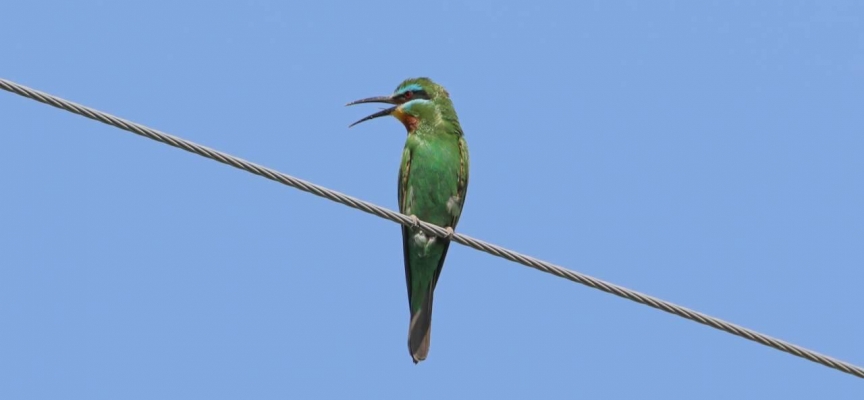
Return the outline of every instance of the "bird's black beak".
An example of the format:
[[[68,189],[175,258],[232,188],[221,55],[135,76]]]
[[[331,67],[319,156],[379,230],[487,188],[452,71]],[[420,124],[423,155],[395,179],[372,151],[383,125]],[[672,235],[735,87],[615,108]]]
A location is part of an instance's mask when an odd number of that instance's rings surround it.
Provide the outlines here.
[[[359,120],[349,125],[349,128],[354,126],[362,122],[380,117],[387,116],[391,115],[397,108],[399,106],[393,106],[370,115]]]
[[[364,103],[378,103],[397,104],[397,101],[391,96],[376,96],[353,101],[345,105],[348,106]],[[380,111],[359,120],[350,125],[349,128],[362,122],[380,117],[385,116],[391,115],[395,110],[397,106],[395,106]]]
[[[366,103],[378,103],[397,104],[396,100],[391,96],[378,96],[374,97],[371,97],[358,100],[347,103],[346,106],[349,106],[357,104]]]

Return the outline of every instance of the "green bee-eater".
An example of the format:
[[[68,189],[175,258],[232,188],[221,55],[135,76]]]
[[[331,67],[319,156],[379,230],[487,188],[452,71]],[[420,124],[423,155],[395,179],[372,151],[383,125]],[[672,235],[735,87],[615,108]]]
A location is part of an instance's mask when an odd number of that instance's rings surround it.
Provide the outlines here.
[[[352,102],[347,105],[373,102],[393,104],[393,106],[359,120],[352,125],[375,118],[391,115],[397,118],[407,129],[407,138],[400,165],[398,183],[398,199],[400,212],[417,219],[447,228],[451,232],[457,225],[465,201],[469,174],[469,158],[467,145],[454,108],[447,91],[441,86],[426,78],[407,79],[400,84],[392,95],[368,98]],[[430,346],[433,294],[451,241],[426,234],[418,228],[402,226],[404,263],[411,318],[409,326],[408,341],[409,351],[415,364],[426,359]]]

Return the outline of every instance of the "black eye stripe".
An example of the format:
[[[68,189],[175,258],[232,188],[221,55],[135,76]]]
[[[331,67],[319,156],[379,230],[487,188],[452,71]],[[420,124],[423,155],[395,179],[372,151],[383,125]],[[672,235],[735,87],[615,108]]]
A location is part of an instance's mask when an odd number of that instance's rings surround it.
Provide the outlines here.
[[[412,90],[401,95],[402,98],[408,98],[407,94],[411,92],[410,99],[429,99],[429,97],[426,91],[424,90]]]
[[[414,95],[420,98],[427,99],[429,99],[429,97],[425,90],[421,90],[417,92]]]

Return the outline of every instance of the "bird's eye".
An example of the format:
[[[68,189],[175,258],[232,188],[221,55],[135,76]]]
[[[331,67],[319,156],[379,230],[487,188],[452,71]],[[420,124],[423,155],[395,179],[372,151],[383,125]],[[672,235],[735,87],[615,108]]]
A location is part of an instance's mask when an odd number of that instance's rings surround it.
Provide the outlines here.
[[[409,90],[410,91],[407,91],[403,94],[404,98],[409,99],[413,96],[413,92]]]

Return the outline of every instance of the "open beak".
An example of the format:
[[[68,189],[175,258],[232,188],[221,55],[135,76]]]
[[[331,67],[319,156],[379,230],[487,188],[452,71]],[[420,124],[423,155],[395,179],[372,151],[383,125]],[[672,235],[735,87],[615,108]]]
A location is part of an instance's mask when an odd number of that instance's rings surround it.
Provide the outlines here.
[[[345,105],[348,106],[364,103],[378,103],[397,104],[397,103],[392,96],[376,96],[353,101]],[[349,128],[362,122],[384,116],[390,115],[395,111],[398,106],[394,106],[380,111],[359,120],[350,125]]]
[[[349,125],[349,128],[354,126],[362,122],[373,119],[381,117],[390,115],[396,110],[398,106],[393,106],[370,115],[359,120]]]

